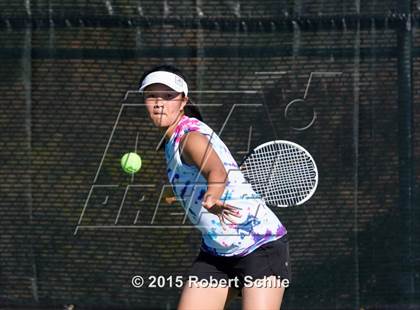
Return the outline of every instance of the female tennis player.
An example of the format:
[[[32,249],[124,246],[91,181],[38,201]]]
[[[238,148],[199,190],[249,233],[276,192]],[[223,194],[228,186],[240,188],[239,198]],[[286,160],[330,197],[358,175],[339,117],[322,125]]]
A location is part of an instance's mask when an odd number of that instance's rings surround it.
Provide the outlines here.
[[[202,242],[199,255],[195,260],[185,282],[177,309],[226,309],[231,300],[237,296],[242,296],[242,309],[280,309],[285,288],[291,279],[287,233],[285,228],[274,213],[265,204],[246,181],[227,147],[211,128],[204,123],[197,107],[188,99],[188,87],[185,77],[177,68],[163,64],[144,73],[140,81],[140,87],[149,116],[155,126],[164,134],[165,142],[164,147],[167,166],[167,175],[176,196],[185,210],[189,219],[202,232]]]

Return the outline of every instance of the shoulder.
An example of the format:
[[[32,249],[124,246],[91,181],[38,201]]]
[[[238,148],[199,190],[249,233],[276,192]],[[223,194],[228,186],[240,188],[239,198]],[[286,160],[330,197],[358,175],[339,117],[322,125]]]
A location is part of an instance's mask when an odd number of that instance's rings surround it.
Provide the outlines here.
[[[191,132],[199,132],[205,135],[209,135],[212,131],[211,128],[204,123],[199,120],[195,118],[185,116],[184,115],[178,124],[175,130],[175,143],[179,143],[183,138],[185,135]]]
[[[208,144],[209,141],[207,137],[202,133],[198,131],[191,131],[186,133],[181,137],[180,141],[180,145],[185,148],[188,149],[195,148],[193,147],[198,147],[203,144]]]
[[[190,128],[194,129],[195,128],[199,128],[203,126],[205,124],[199,120],[195,118],[186,116],[184,115],[181,119],[178,125],[179,127],[186,128]]]

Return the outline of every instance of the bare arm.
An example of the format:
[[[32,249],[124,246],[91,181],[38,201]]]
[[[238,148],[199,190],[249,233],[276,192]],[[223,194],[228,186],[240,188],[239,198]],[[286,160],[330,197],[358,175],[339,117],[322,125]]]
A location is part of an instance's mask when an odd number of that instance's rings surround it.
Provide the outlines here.
[[[187,164],[194,165],[199,168],[201,173],[206,179],[208,183],[208,188],[203,200],[206,201],[210,196],[213,201],[220,199],[223,193],[226,185],[227,177],[227,173],[225,168],[219,157],[212,147],[208,139],[203,135],[197,132],[188,132],[182,139],[180,143],[181,155]]]
[[[203,206],[212,213],[218,215],[222,224],[224,223],[223,218],[224,217],[231,222],[234,223],[229,217],[230,214],[240,218],[240,216],[235,207],[223,203],[220,199],[226,187],[227,173],[225,168],[219,157],[212,147],[208,139],[203,135],[198,132],[188,132],[181,140],[180,144],[181,156],[187,164],[195,165],[206,179],[208,184],[206,192],[203,199]]]

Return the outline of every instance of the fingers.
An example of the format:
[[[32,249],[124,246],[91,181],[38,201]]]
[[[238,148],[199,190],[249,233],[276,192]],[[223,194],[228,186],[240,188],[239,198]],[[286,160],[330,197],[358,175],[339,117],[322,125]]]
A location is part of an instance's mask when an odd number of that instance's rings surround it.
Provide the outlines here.
[[[207,198],[202,202],[202,206],[206,208],[210,212],[218,216],[223,230],[226,230],[226,225],[233,224],[237,225],[238,223],[232,217],[240,218],[243,216],[239,213],[240,208],[227,204],[226,204],[219,200],[214,200],[209,197],[205,197]]]
[[[231,218],[229,214],[225,213],[223,213],[223,218],[227,220],[231,223],[234,224],[238,224],[238,222],[237,222]]]
[[[230,213],[227,214],[230,215],[240,218],[241,217],[241,213],[240,215],[239,211],[226,211]]]
[[[223,206],[224,207],[227,209],[232,210],[241,210],[240,208],[233,206],[229,204],[224,203],[219,200],[219,201]]]
[[[230,215],[237,217],[241,217],[241,215],[239,211],[240,209],[236,207],[229,205],[225,204],[222,206],[226,209],[222,210],[227,213],[229,215]]]
[[[223,230],[226,230],[226,227],[224,221],[223,216],[224,215],[220,214],[218,216]]]
[[[225,230],[227,229],[227,225],[232,224],[238,224],[229,217],[226,213],[222,211],[222,213],[218,214],[219,219],[223,230]],[[229,221],[230,223],[226,222]]]

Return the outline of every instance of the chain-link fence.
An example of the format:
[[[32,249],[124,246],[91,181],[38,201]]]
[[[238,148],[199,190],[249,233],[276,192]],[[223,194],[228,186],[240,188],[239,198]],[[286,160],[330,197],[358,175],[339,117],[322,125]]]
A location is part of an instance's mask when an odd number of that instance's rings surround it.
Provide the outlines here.
[[[0,2],[0,118],[1,122],[0,303],[4,307],[61,308],[65,305],[74,305],[75,309],[101,308],[118,309],[175,309],[182,289],[167,280],[185,275],[198,253],[201,235],[189,222],[183,223],[182,206],[162,203],[168,187],[163,153],[154,151],[161,134],[150,125],[139,94],[125,92],[137,89],[140,75],[155,64],[173,63],[183,70],[188,78],[192,100],[200,106],[206,123],[220,135],[238,162],[247,151],[263,142],[275,139],[292,140],[310,151],[318,165],[320,180],[316,194],[302,207],[273,210],[288,229],[294,285],[286,291],[282,309],[402,309],[419,307],[419,209],[420,103],[418,1],[200,1],[137,1],[132,0],[92,1],[34,1]],[[134,149],[143,157],[143,170],[134,176],[126,176],[118,166],[121,154]],[[132,279],[134,275],[160,275],[164,281],[155,287],[133,288]],[[229,309],[240,309],[242,300],[236,299]]]

